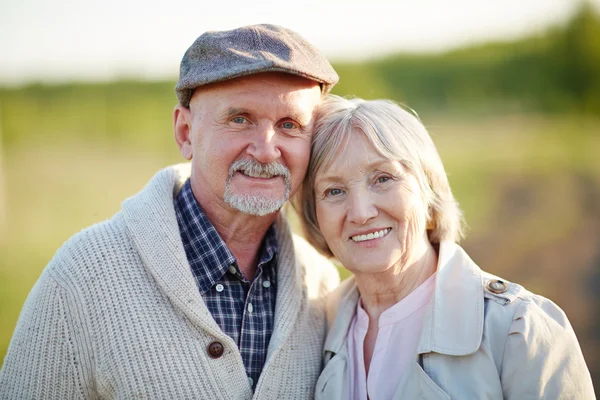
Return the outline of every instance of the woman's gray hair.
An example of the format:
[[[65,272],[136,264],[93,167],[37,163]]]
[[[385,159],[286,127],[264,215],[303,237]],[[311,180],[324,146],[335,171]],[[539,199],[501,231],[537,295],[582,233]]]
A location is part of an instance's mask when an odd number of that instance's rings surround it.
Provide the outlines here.
[[[446,173],[436,148],[428,132],[418,117],[405,110],[392,101],[382,100],[345,99],[334,95],[328,95],[324,100],[317,112],[308,171],[301,189],[296,198],[295,206],[298,211],[306,238],[320,252],[330,257],[333,255],[320,231],[317,219],[314,187],[316,175],[323,169],[329,167],[342,146],[346,145],[349,137],[357,132],[363,133],[378,152],[387,159],[400,162],[418,181],[424,201],[427,206],[427,232],[431,244],[438,244],[442,241],[458,242],[463,236],[463,220],[462,213],[451,191]]]

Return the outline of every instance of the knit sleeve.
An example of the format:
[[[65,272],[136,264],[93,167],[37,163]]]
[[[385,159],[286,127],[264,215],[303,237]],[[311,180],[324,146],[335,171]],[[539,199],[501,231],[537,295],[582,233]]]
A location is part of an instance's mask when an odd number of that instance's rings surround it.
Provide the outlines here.
[[[590,375],[574,332],[564,312],[552,302],[540,296],[535,296],[522,302],[514,317],[505,348],[501,378],[505,399],[595,399]]]
[[[89,359],[83,355],[88,352],[78,339],[81,335],[83,325],[76,302],[66,289],[57,283],[48,273],[44,273],[40,278],[28,296],[16,326],[0,375],[0,399],[80,399],[89,397],[89,385],[85,383],[89,378]]]

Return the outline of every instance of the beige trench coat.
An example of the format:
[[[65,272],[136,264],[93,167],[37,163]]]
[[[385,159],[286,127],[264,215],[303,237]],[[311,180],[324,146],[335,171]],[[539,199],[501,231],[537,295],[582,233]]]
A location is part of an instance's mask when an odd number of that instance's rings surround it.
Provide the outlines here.
[[[572,327],[563,311],[548,299],[529,292],[517,284],[506,282],[493,284],[498,278],[481,270],[457,244],[441,243],[434,297],[425,314],[418,350],[414,361],[403,377],[395,377],[393,371],[389,371],[389,379],[398,379],[395,399],[595,399],[591,378]],[[324,368],[315,387],[315,398],[324,400],[349,399],[348,358],[346,338],[359,296],[354,278],[344,281],[330,297],[328,307],[329,330],[324,349]]]

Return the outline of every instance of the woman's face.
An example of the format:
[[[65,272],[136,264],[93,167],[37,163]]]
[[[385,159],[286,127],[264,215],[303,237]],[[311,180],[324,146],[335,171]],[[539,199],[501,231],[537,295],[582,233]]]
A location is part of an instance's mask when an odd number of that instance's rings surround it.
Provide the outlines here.
[[[353,131],[346,146],[337,153],[331,166],[316,173],[315,186],[316,214],[320,229],[331,250],[338,260],[349,270],[355,273],[376,273],[386,271],[395,266],[401,267],[412,260],[427,241],[425,226],[425,208],[416,178],[411,174],[397,161],[391,161],[380,155],[362,132]]]

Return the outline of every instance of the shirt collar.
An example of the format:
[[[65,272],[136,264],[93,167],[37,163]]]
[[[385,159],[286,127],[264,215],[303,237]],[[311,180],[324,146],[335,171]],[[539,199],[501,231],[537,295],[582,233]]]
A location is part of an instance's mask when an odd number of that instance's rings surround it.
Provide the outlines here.
[[[233,265],[236,269],[240,278],[241,275],[235,258],[203,211],[195,198],[191,188],[190,180],[188,179],[175,198],[175,207],[183,244],[189,264],[197,281],[200,292],[204,293],[217,283],[229,269]],[[274,261],[277,250],[277,241],[273,225],[267,231],[261,247],[261,255],[258,267],[259,269],[275,265]]]

